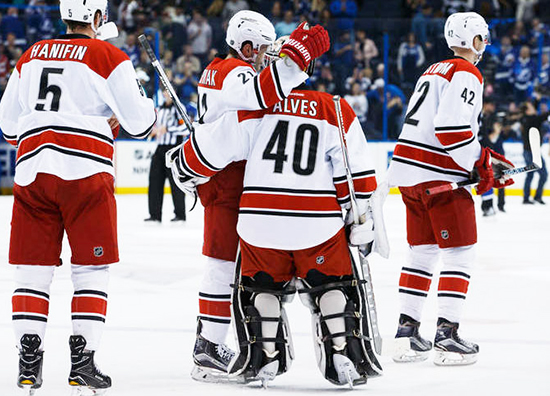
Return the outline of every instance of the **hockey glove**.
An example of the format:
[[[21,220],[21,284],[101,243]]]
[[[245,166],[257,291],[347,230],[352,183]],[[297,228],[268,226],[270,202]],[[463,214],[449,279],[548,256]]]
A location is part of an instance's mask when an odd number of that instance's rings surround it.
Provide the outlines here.
[[[306,22],[302,22],[292,33],[288,41],[281,47],[280,55],[288,56],[291,59],[300,67],[300,69],[305,71],[312,60],[319,57],[327,51],[330,47],[330,39],[327,31],[322,26],[318,25],[312,27]]]
[[[363,255],[366,256],[372,251],[372,245],[375,239],[374,224],[372,217],[367,219],[364,223],[360,224],[352,224],[350,230],[349,239],[350,245],[359,247]]]
[[[167,151],[165,158],[165,166],[171,169],[171,170],[174,181],[177,187],[185,193],[194,199],[197,197],[196,186],[207,182],[209,178],[196,177],[185,172],[181,166],[181,151],[183,146],[179,146]]]
[[[503,188],[507,186],[514,184],[514,180],[510,176],[502,174],[504,170],[505,170],[514,168],[514,164],[502,155],[490,149],[491,153],[491,161],[493,170],[494,178],[494,188]]]
[[[481,153],[480,157],[474,164],[475,168],[475,172],[479,178],[479,182],[475,188],[477,194],[480,195],[488,191],[493,187],[494,181],[494,176],[492,167],[491,162],[491,150],[486,147],[481,147]]]

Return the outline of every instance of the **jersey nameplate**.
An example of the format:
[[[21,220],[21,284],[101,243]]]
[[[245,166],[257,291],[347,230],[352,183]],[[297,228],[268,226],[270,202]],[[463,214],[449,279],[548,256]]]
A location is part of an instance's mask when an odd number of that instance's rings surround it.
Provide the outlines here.
[[[283,101],[278,103],[273,106],[273,113],[281,113],[298,114],[306,116],[315,117],[317,114],[317,109],[318,103],[315,101],[311,101],[303,99],[288,98]]]
[[[37,44],[33,46],[31,50],[30,59],[36,58],[45,59],[73,59],[82,61],[88,48],[88,46],[61,43],[47,43],[43,44]]]

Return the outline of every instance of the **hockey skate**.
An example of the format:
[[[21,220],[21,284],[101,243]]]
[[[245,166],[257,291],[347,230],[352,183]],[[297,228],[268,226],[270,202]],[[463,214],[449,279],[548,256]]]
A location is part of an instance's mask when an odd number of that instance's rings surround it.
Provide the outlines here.
[[[70,386],[74,387],[73,396],[78,396],[82,395],[85,387],[92,391],[94,395],[104,395],[108,388],[111,387],[111,378],[100,372],[94,362],[94,351],[85,350],[86,344],[86,339],[82,336],[71,336],[69,342],[71,353],[71,371],[68,380]]]
[[[458,335],[458,330],[459,324],[450,322],[443,318],[439,318],[438,321],[434,348],[436,352],[434,363],[441,366],[464,365],[472,364],[476,362],[479,349],[477,344],[461,339]]]
[[[43,351],[38,350],[42,341],[39,336],[35,334],[26,334],[21,337],[20,343],[19,362],[19,373],[17,383],[18,387],[22,388],[30,396],[34,395],[36,389],[40,388],[42,384],[42,375]]]
[[[192,378],[198,381],[205,382],[224,382],[229,380],[227,372],[228,365],[233,358],[235,354],[230,348],[223,344],[216,344],[206,339],[199,334],[197,336],[193,353],[194,367],[191,373]]]
[[[346,355],[338,353],[333,354],[333,360],[334,368],[337,374],[340,385],[348,384],[351,390],[356,385],[365,384],[367,381],[367,377],[359,374],[354,364]]]
[[[419,331],[420,322],[413,319],[409,316],[401,313],[399,320],[399,324],[396,336],[395,338],[409,338],[410,344],[409,350],[400,351],[393,356],[393,360],[396,362],[417,362],[426,360],[432,347],[432,343],[420,336]]]

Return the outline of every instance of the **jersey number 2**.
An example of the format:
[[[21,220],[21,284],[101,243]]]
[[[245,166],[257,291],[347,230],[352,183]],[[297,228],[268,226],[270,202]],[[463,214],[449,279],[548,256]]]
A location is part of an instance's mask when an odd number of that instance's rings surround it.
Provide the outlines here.
[[[406,114],[404,122],[406,124],[417,126],[419,122],[418,120],[411,118],[419,109],[426,97],[429,90],[430,83],[426,81],[421,85],[417,91],[419,94],[421,91],[421,95],[419,99],[415,104],[411,110]]]
[[[60,99],[62,91],[60,87],[56,85],[52,84],[48,85],[48,78],[49,74],[63,74],[63,68],[44,68],[41,75],[38,99],[40,102],[44,102],[47,98],[48,93],[52,93],[53,95],[49,111],[57,112],[59,109]],[[35,109],[35,110],[40,111],[45,111],[45,103],[37,103]]]
[[[310,124],[301,124],[298,128],[296,134],[296,138],[293,157],[293,171],[300,175],[309,175],[313,173],[315,166],[316,156],[319,137],[319,132],[317,126]],[[279,121],[276,126],[264,151],[262,157],[263,159],[275,161],[274,173],[282,173],[284,162],[286,162],[288,157],[285,153],[289,126],[289,121]],[[304,149],[304,144],[305,136],[307,131],[309,131],[310,137],[306,168],[302,167],[301,162]]]

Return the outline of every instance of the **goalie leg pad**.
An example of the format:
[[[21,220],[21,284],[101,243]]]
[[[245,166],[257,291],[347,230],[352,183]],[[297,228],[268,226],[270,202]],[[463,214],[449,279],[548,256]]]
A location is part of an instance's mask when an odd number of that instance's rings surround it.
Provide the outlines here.
[[[260,271],[254,278],[244,276],[236,283],[233,295],[232,313],[234,320],[235,332],[240,351],[238,357],[230,364],[229,371],[231,376],[239,376],[246,382],[261,380],[264,385],[276,376],[286,372],[290,368],[294,353],[286,313],[282,305],[285,295],[293,294],[295,290],[292,282],[274,282],[271,276]]]
[[[351,276],[337,277],[324,275],[315,270],[311,270],[305,280],[300,281],[300,296],[305,305],[309,307],[312,314],[312,323],[314,338],[314,343],[319,369],[328,381],[337,385],[358,385],[366,383],[367,379],[382,375],[382,369],[374,353],[371,340],[368,333],[368,317],[366,311],[366,303],[358,282]]]

